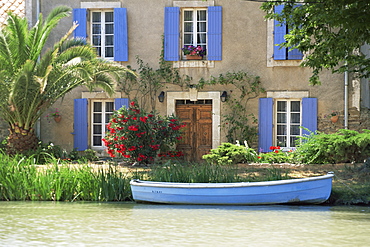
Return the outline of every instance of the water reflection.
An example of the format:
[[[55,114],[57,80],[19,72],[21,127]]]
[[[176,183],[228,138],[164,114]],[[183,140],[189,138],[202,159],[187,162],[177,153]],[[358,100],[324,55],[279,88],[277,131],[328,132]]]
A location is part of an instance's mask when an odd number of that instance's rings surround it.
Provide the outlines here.
[[[368,246],[368,238],[370,234],[370,207],[288,206],[220,206],[158,205],[127,203],[85,203],[21,202],[0,202],[0,246],[126,246],[130,245],[153,246],[299,246]]]

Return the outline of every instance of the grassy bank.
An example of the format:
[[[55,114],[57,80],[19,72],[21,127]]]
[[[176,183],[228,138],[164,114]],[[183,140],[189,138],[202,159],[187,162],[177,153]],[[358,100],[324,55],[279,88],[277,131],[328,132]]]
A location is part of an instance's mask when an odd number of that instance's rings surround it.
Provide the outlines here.
[[[179,164],[153,165],[149,167],[143,167],[119,166],[115,164],[98,165],[94,164],[77,164],[63,163],[56,159],[51,159],[48,165],[37,165],[31,157],[27,159],[19,157],[10,158],[1,154],[0,161],[0,200],[62,201],[131,201],[132,199],[129,183],[130,179],[146,179],[155,181],[198,182],[220,182],[261,181],[285,179],[323,175],[330,171],[335,172],[332,195],[326,204],[348,205],[353,204],[369,204],[370,198],[370,169],[367,165],[361,164],[313,165],[301,165],[281,164],[277,165],[263,164],[240,164],[233,166],[190,164]]]

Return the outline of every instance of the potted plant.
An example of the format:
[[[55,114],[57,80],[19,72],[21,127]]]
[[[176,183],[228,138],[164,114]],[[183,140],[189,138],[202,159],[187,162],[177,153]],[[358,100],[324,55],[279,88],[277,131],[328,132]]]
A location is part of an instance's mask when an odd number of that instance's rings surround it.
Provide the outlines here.
[[[58,123],[61,121],[61,116],[59,112],[58,113],[58,108],[56,108],[56,110],[48,115],[46,116],[49,120],[49,116],[50,117],[54,118],[54,121]]]
[[[332,123],[336,123],[338,121],[339,117],[339,112],[335,111],[334,111],[328,115],[328,117],[331,121]]]
[[[185,45],[184,46],[182,49],[183,53],[186,57],[187,60],[199,60],[203,59],[203,57],[206,53],[206,52],[201,46]]]

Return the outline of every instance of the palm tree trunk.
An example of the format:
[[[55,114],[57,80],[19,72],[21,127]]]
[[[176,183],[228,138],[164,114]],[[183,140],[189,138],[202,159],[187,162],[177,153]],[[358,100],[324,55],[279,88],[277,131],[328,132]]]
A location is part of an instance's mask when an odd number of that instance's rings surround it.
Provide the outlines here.
[[[8,141],[7,152],[10,155],[18,154],[28,152],[26,151],[36,150],[38,146],[38,139],[35,133],[33,128],[27,130],[15,125],[15,126],[10,129],[9,128],[10,133],[8,137]]]

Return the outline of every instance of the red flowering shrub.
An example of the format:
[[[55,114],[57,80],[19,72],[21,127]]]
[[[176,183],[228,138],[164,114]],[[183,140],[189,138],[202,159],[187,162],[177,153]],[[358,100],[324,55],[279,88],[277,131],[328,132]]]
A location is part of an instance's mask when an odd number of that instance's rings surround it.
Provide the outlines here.
[[[173,146],[181,140],[181,129],[186,125],[181,123],[179,119],[174,116],[166,117],[154,114],[149,114],[139,108],[139,107],[135,101],[132,101],[128,109],[123,107],[117,111],[116,110],[107,126],[108,131],[103,141],[107,149],[108,154],[112,157],[121,156],[128,159],[131,162],[149,163],[153,161],[155,157],[178,157],[183,155],[182,153],[171,149],[171,146]]]

